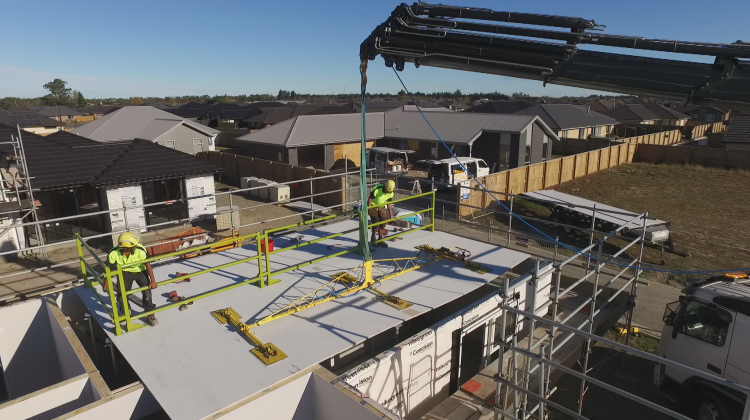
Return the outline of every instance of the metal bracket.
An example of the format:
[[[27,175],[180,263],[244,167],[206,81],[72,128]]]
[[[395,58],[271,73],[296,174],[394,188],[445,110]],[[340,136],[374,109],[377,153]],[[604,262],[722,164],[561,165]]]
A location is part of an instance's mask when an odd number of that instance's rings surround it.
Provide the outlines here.
[[[377,295],[377,299],[386,304],[399,310],[403,310],[412,306],[414,306],[411,303],[392,295],[387,294],[375,288],[370,287],[369,291],[370,291]]]
[[[468,261],[466,260],[472,255],[469,251],[465,249],[457,247],[448,248],[442,247],[439,250],[428,245],[418,245],[416,248],[422,253],[462,263],[469,269],[480,274],[485,274],[491,271],[491,269],[474,262]]]

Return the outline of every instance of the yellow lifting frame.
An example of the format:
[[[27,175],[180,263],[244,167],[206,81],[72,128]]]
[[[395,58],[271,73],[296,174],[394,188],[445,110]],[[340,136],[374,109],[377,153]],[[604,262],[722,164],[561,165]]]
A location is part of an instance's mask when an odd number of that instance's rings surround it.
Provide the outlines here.
[[[271,343],[264,343],[250,331],[250,329],[298,312],[311,308],[338,298],[354,294],[361,291],[369,289],[380,296],[384,302],[399,309],[403,309],[412,305],[407,302],[372,288],[373,285],[386,281],[404,273],[415,270],[442,259],[438,257],[428,260],[413,257],[409,258],[383,259],[366,261],[348,272],[338,273],[334,275],[332,280],[299,298],[269,315],[253,323],[246,324],[241,321],[241,316],[231,308],[214,311],[212,315],[223,324],[231,324],[249,339],[256,348],[250,351],[265,364],[270,365],[286,358],[286,354]],[[389,270],[395,267],[394,271],[386,272],[376,265],[380,263],[389,263]],[[345,289],[335,292],[335,285],[343,285]],[[359,277],[349,274],[358,271],[362,273]],[[372,276],[374,271],[378,273],[377,277]],[[357,283],[361,277],[361,282]]]

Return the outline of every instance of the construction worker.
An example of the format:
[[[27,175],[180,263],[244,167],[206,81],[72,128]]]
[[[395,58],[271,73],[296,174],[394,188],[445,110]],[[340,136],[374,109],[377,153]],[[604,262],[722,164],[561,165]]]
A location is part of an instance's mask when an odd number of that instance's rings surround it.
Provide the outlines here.
[[[118,239],[118,246],[112,249],[107,256],[107,261],[111,269],[116,269],[118,265],[122,265],[140,262],[146,260],[148,257],[145,247],[139,243],[137,236],[129,232],[123,232]],[[147,263],[122,268],[123,278],[117,281],[124,281],[124,291],[132,290],[133,281],[140,287],[148,286],[150,288],[142,292],[142,308],[146,311],[154,310],[156,306],[152,301],[152,294],[151,289],[155,289],[157,286],[151,265]],[[120,287],[114,286],[118,297],[118,308],[121,315],[123,308],[123,296],[120,295]],[[147,323],[151,326],[157,326],[158,322],[153,314],[146,318]],[[103,286],[104,292],[108,291],[106,282]]]
[[[371,191],[368,201],[368,208],[373,205],[378,207],[369,208],[368,213],[372,224],[388,220],[393,218],[393,214],[392,205],[387,202],[394,198],[395,184],[394,180],[389,180],[382,184],[375,185]],[[377,233],[377,239],[382,239],[385,229],[385,225],[379,225],[372,228],[372,233],[371,242],[375,242]],[[382,247],[389,247],[384,241],[377,244]]]

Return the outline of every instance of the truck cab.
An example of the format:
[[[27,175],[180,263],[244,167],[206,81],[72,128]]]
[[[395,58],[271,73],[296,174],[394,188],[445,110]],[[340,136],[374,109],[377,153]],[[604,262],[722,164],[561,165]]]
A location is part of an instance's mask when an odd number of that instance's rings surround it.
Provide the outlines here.
[[[375,168],[377,173],[385,175],[397,175],[407,173],[409,166],[408,155],[415,152],[411,150],[402,150],[385,147],[372,147],[367,150],[367,159],[368,167]]]
[[[460,164],[463,164],[469,172],[477,178],[483,177],[489,175],[490,171],[489,167],[483,159],[468,157],[458,157],[461,163],[457,162],[455,158],[451,158],[439,160],[420,160],[419,163],[426,166],[428,179],[456,186],[471,179],[469,176]]]
[[[665,309],[663,330],[660,345],[660,355],[665,358],[745,386],[750,386],[750,280],[747,273],[730,273],[723,276],[716,276],[685,288],[679,301],[668,304]],[[655,367],[654,382],[666,396],[687,410],[692,417],[701,420],[739,420],[745,403],[745,394],[695,376],[684,370],[657,363]]]

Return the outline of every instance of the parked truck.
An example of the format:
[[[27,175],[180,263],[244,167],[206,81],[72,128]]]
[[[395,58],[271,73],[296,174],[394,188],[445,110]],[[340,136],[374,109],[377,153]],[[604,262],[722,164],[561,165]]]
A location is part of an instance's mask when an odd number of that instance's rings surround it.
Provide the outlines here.
[[[750,280],[747,273],[730,273],[725,275],[713,277],[685,288],[679,300],[666,305],[659,355],[665,358],[745,386],[750,386]],[[676,403],[697,420],[740,420],[747,397],[743,393],[695,376],[683,370],[657,363],[653,380],[665,396]]]

